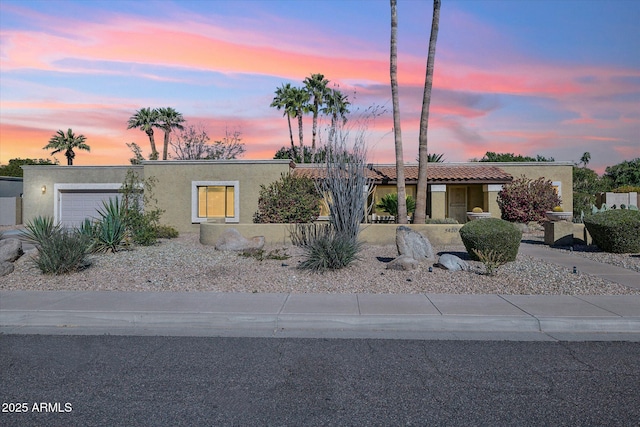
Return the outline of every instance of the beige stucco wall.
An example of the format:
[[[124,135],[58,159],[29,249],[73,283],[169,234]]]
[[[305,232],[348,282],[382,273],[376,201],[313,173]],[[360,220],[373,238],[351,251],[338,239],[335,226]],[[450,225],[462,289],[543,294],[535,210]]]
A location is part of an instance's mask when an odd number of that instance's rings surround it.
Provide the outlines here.
[[[489,163],[500,168],[514,177],[514,179],[524,176],[531,179],[536,179],[541,177],[556,182],[561,182],[561,192],[562,206],[565,211],[573,211],[573,163],[569,162],[514,162],[512,163]]]
[[[54,217],[54,199],[55,195],[54,184],[115,184],[124,182],[128,170],[133,169],[142,177],[144,172],[142,166],[73,166],[51,165],[30,165],[22,167],[24,171],[23,192],[23,204],[22,215],[24,224],[38,216],[49,216]],[[46,192],[42,192],[42,187],[46,185]]]
[[[161,223],[173,226],[182,232],[198,232],[199,224],[192,223],[192,181],[239,181],[239,223],[251,223],[258,206],[259,191],[261,184],[267,185],[280,179],[281,174],[289,172],[289,160],[220,160],[218,161],[150,161],[144,162],[145,176],[157,178],[155,194],[159,206],[165,211],[161,219]]]
[[[264,236],[266,244],[281,244],[286,245],[290,244],[290,231],[291,224],[228,224],[204,223],[200,226],[200,243],[207,245],[214,245],[222,233],[229,228],[235,228],[245,237]],[[455,224],[438,224],[416,225],[410,224],[410,228],[421,233],[427,237],[433,245],[463,245],[458,231],[463,225]],[[368,244],[395,244],[397,224],[362,224],[360,229],[359,240]]]

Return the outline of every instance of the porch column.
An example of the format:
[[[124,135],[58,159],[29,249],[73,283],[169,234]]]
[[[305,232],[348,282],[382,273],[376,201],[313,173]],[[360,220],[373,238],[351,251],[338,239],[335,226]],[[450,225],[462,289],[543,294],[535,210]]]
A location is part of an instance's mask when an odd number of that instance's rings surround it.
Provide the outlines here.
[[[484,202],[485,209],[493,215],[490,216],[497,218],[501,218],[501,211],[498,205],[497,200],[498,193],[502,188],[503,186],[499,184],[483,184]]]
[[[430,190],[431,194],[431,219],[442,219],[446,218],[446,185],[429,185]]]

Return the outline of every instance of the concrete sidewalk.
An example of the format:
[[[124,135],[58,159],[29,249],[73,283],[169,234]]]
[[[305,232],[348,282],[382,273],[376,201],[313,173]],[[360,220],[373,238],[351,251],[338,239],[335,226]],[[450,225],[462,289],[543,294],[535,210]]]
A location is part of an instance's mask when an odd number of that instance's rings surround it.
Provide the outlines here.
[[[0,332],[7,334],[92,334],[284,337],[455,339],[542,340],[617,340],[640,341],[640,296],[578,296],[485,295],[405,294],[266,294],[191,292],[86,292],[64,291],[0,291]]]
[[[597,276],[609,281],[640,290],[640,273],[632,270],[591,260],[587,258],[564,251],[556,250],[551,250],[545,245],[522,242],[520,246],[519,253],[540,259],[570,269],[576,267],[577,272]]]

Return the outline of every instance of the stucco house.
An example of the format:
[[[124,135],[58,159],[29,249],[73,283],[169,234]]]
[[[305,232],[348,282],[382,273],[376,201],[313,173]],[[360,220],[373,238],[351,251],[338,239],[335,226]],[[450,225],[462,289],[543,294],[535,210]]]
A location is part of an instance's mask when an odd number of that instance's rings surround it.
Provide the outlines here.
[[[159,208],[164,210],[161,222],[173,226],[182,232],[198,232],[200,223],[213,219],[230,224],[250,224],[257,209],[260,186],[279,180],[282,173],[292,173],[315,177],[323,170],[316,165],[298,165],[292,171],[289,160],[220,160],[216,161],[147,161],[135,166],[76,166],[44,165],[24,166],[23,207],[23,218],[25,222],[37,216],[50,216],[67,226],[76,226],[85,218],[95,217],[102,200],[117,196],[128,170],[133,170],[141,177],[154,177],[156,181],[154,193]],[[552,181],[562,199],[565,211],[572,211],[572,162],[497,163],[475,163],[433,163],[428,166],[428,215],[432,218],[456,218],[461,224],[467,221],[466,212],[477,206],[497,217],[501,217],[496,198],[502,185],[521,175],[534,179],[541,177]],[[373,193],[376,202],[385,194],[395,191],[395,165],[369,165],[367,172],[374,185]],[[417,165],[406,165],[407,193],[415,196],[417,180]]]

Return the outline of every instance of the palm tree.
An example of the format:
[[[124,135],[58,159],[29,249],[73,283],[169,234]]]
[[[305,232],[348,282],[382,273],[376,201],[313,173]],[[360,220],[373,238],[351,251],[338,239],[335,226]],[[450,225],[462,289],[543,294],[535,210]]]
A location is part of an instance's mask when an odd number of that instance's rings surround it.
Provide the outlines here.
[[[75,156],[74,148],[90,151],[90,147],[85,142],[87,138],[83,135],[76,136],[73,132],[71,128],[69,128],[66,134],[63,130],[58,130],[56,134],[52,136],[47,145],[42,148],[46,150],[51,149],[55,149],[51,154],[53,155],[64,150],[69,166],[73,165],[73,160]]]
[[[330,80],[325,79],[323,74],[313,74],[309,77],[305,78],[304,82],[305,88],[309,95],[311,102],[308,106],[308,110],[313,113],[312,138],[312,144],[311,146],[312,152],[315,152],[317,129],[317,120],[320,108],[324,103],[328,93],[327,85]]]
[[[290,83],[285,84],[283,83],[281,87],[277,88],[275,92],[275,96],[270,106],[278,109],[276,110],[284,109],[284,114],[282,115],[287,117],[288,126],[289,130],[291,147],[291,154],[292,156],[295,150],[290,117],[295,116],[295,111],[292,109],[291,98],[292,87]]]
[[[303,115],[309,111],[308,106],[309,99],[309,95],[303,88],[292,87],[289,100],[290,102],[290,107],[294,117],[296,117],[298,121],[299,134],[299,138],[300,152],[302,153],[304,149],[303,138]],[[301,160],[304,161],[304,158]]]
[[[151,151],[150,160],[158,160],[158,153],[156,149],[154,138],[154,132],[153,127],[158,125],[158,112],[156,109],[146,108],[139,109],[134,115],[129,118],[127,129],[137,128],[145,132],[148,136],[150,141]]]
[[[173,129],[183,130],[184,128],[181,123],[186,122],[181,113],[170,107],[157,109],[158,115],[158,122],[155,126],[164,129],[164,136],[163,155],[162,160],[167,160],[169,142],[170,138],[170,134]]]
[[[336,89],[329,89],[324,100],[325,107],[321,110],[323,114],[331,116],[331,129],[335,129],[339,118],[341,118],[344,124],[347,120],[346,115],[350,112],[348,108],[350,104],[348,97],[338,90]]]
[[[419,133],[419,159],[417,188],[416,209],[414,216],[414,222],[421,224],[425,223],[426,217],[427,201],[427,168],[428,162],[427,139],[429,112],[433,80],[435,54],[437,38],[439,27],[440,4],[442,0],[434,0],[433,7],[433,13],[427,63],[425,83]]]
[[[390,0],[391,12],[391,29],[390,52],[390,74],[392,95],[394,130],[395,149],[396,163],[397,188],[398,202],[398,215],[397,222],[401,224],[407,224],[407,218],[406,194],[405,183],[405,177],[401,131],[398,90],[397,71],[397,9],[396,0]]]

